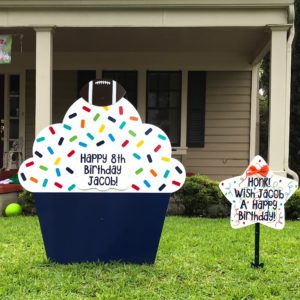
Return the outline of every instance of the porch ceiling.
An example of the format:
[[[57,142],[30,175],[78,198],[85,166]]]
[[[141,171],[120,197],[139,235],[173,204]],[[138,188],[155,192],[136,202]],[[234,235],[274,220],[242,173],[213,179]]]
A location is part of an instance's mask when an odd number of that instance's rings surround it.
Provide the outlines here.
[[[223,28],[56,28],[54,32],[53,47],[54,45],[54,52],[142,52],[157,52],[161,51],[170,52],[195,52],[206,53],[206,52],[239,54],[252,57],[264,46],[266,45],[270,38],[270,34],[267,28],[235,28],[225,27]],[[19,52],[21,47],[20,43],[19,34],[23,34],[23,40],[22,47],[24,52],[35,52],[35,33],[33,29],[12,29],[0,30],[0,34],[7,33],[16,34],[14,40],[13,50]]]

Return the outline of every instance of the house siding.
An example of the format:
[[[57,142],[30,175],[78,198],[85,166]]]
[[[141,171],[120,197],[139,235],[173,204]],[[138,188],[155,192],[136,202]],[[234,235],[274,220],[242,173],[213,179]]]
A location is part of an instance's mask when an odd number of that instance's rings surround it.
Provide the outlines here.
[[[188,149],[187,154],[182,156],[182,161],[186,168],[187,172],[204,175],[216,180],[221,180],[231,176],[235,176],[242,173],[249,163],[250,125],[251,82],[251,72],[231,72],[224,71],[220,72],[207,72],[206,97],[205,134],[205,144],[204,148],[198,148]]]
[[[186,155],[178,156],[185,166],[187,171],[197,174],[206,175],[213,179],[220,180],[231,176],[235,176],[242,173],[249,163],[250,125],[251,81],[251,72],[245,71],[207,71],[206,90],[205,136],[205,144],[204,148],[189,148]],[[77,76],[76,71],[54,71],[53,80],[53,123],[61,122],[64,115],[71,104],[77,97]],[[26,138],[26,157],[30,157],[31,154],[35,131],[34,127],[35,121],[35,76],[34,71],[27,71],[26,76],[26,126],[25,130]]]

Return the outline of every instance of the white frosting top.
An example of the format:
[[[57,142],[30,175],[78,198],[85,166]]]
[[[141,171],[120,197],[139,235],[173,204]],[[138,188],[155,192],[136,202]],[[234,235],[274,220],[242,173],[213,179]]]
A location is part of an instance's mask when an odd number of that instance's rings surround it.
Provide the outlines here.
[[[41,131],[34,141],[33,150],[33,156],[22,163],[19,172],[19,180],[24,188],[32,192],[95,192],[99,191],[118,192],[134,192],[169,193],[174,192],[180,188],[184,182],[186,174],[183,165],[178,161],[171,158],[171,143],[165,133],[156,126],[142,123],[139,114],[131,103],[124,98],[113,105],[105,107],[95,106],[80,98],[70,107],[65,116],[62,123],[51,125]]]

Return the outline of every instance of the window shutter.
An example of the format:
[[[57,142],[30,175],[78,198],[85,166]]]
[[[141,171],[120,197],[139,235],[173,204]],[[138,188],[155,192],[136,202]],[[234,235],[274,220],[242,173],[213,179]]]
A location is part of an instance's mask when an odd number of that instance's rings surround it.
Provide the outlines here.
[[[205,121],[205,105],[206,83],[206,72],[200,71],[188,71],[188,97],[187,127],[187,146],[191,148],[204,147]]]

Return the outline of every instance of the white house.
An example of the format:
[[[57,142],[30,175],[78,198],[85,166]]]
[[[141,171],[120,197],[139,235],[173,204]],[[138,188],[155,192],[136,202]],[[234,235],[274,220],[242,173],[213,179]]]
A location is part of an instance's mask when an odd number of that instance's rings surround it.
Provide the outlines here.
[[[292,0],[75,0],[0,0],[0,34],[13,34],[12,64],[0,66],[0,98],[1,124],[4,128],[1,136],[0,157],[7,151],[14,140],[21,138],[25,141],[23,151],[25,157],[31,156],[32,145],[35,134],[51,123],[60,122],[70,104],[78,98],[78,90],[90,79],[106,77],[118,80],[127,89],[127,98],[135,104],[144,121],[158,125],[169,134],[174,148],[174,153],[184,164],[188,172],[203,174],[218,180],[241,174],[257,151],[258,119],[258,107],[257,103],[259,62],[267,52],[271,50],[271,90],[269,149],[268,161],[275,172],[296,176],[288,167],[289,140],[291,48],[294,32],[294,8]]]

